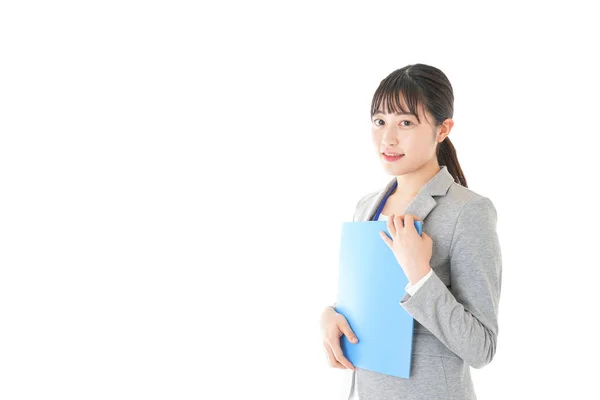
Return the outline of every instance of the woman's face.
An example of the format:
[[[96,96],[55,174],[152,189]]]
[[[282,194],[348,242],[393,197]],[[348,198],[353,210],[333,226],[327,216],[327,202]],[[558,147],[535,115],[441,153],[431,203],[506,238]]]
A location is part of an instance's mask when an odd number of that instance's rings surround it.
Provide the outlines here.
[[[414,114],[401,114],[387,113],[388,109],[380,107],[377,113],[372,116],[372,139],[378,156],[388,174],[398,176],[417,170],[429,162],[437,162],[436,149],[436,144],[446,136],[437,134],[441,129],[433,126],[434,120],[432,116],[424,111],[420,103],[418,111],[420,123]],[[396,160],[385,159],[384,153],[395,153],[404,155]],[[409,109],[403,103],[404,110]]]

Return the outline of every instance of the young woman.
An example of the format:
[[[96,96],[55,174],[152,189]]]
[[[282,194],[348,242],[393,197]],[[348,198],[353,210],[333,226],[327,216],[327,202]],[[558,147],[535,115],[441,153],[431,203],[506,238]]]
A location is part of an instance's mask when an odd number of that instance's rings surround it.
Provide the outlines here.
[[[344,334],[353,343],[359,342],[344,316],[335,310],[335,305],[326,307],[321,316],[321,328],[325,351],[331,367],[351,370],[352,378],[344,397],[365,400],[401,399],[406,400],[476,399],[469,367],[480,368],[490,363],[495,355],[498,335],[498,310],[501,287],[502,266],[500,245],[496,231],[497,213],[491,199],[469,189],[448,135],[453,127],[453,92],[451,84],[443,72],[429,65],[415,64],[394,71],[381,82],[374,95],[371,106],[372,138],[376,152],[386,172],[394,177],[384,188],[363,196],[357,203],[353,221],[386,220],[390,237],[381,231],[381,238],[393,252],[409,281],[399,305],[415,318],[410,379],[400,378],[352,366],[341,351],[340,338]],[[422,236],[414,228],[414,219],[423,221]]]

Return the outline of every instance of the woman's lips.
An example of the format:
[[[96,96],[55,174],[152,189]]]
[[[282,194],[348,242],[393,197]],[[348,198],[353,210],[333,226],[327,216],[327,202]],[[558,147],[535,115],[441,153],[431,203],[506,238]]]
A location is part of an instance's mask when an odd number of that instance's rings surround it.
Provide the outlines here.
[[[393,156],[389,156],[385,154],[382,154],[383,157],[385,161],[392,162],[394,162],[399,160],[405,155]]]

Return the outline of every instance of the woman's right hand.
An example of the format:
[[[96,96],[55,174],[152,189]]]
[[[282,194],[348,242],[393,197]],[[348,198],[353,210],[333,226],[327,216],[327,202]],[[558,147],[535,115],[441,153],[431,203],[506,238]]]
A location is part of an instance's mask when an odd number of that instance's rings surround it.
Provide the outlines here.
[[[351,343],[359,342],[354,333],[351,329],[346,318],[332,307],[328,306],[322,313],[320,323],[324,347],[330,366],[334,368],[347,369],[354,370],[354,366],[343,354],[340,343],[340,337],[345,334]]]

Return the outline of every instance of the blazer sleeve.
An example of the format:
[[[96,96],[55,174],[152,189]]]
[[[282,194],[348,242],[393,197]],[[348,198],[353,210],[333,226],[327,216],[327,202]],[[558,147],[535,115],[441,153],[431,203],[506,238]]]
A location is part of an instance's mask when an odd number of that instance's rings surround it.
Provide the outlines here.
[[[434,273],[413,296],[406,294],[400,301],[401,306],[452,351],[474,368],[480,368],[491,362],[495,354],[498,334],[498,310],[501,287],[502,265],[500,244],[496,230],[497,212],[490,199],[482,196],[470,201],[462,208],[457,219],[450,247],[450,283],[449,287]]]

